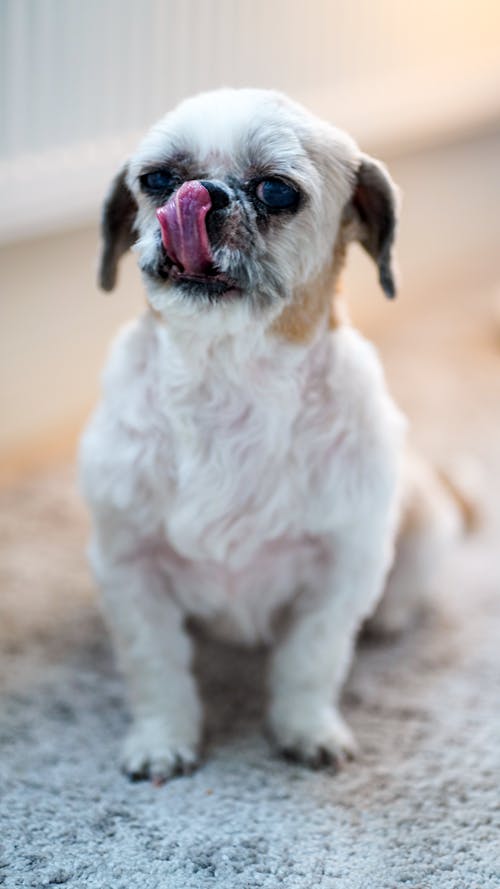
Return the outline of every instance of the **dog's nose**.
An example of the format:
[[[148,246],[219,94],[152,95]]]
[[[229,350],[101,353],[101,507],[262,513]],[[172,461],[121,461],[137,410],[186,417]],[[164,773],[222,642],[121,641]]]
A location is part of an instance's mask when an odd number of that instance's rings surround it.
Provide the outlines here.
[[[230,204],[230,196],[227,189],[224,184],[214,180],[199,180],[199,184],[203,186],[209,193],[211,201],[211,207],[209,212],[224,209]]]

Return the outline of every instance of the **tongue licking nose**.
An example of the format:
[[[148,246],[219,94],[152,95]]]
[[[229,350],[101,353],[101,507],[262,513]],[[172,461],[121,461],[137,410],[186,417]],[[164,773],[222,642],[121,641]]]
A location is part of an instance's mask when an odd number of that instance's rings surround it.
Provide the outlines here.
[[[166,204],[157,210],[157,216],[161,229],[162,243],[169,258],[186,274],[201,275],[205,274],[213,268],[213,257],[207,232],[205,219],[212,205],[210,193],[200,181],[186,181],[172,196]]]

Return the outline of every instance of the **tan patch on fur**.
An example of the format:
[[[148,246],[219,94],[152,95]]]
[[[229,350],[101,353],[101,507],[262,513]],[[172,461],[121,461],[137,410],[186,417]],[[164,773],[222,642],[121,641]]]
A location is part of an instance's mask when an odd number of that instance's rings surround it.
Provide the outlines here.
[[[335,329],[348,321],[347,311],[344,301],[339,298],[340,277],[345,261],[347,243],[343,237],[339,236],[334,251],[331,265],[312,282],[297,290],[292,302],[286,306],[270,328],[272,333],[294,344],[304,344],[311,341],[319,324],[327,317],[329,329]]]
[[[474,498],[474,493],[461,487],[452,476],[442,469],[438,469],[437,473],[441,482],[452,497],[461,513],[465,530],[470,533],[481,527],[483,517],[482,515],[478,497]]]
[[[330,303],[329,329],[333,330],[349,322],[349,317],[347,305],[345,299],[342,294],[342,274],[346,259],[347,249],[349,241],[342,232],[338,239],[334,249],[333,266],[333,290]]]
[[[442,503],[443,491],[433,466],[410,448],[407,448],[404,454],[402,469],[402,499],[399,532],[401,536],[409,536],[421,533],[434,525]]]
[[[468,532],[475,530],[480,524],[480,509],[472,494],[462,489],[450,473],[434,466],[410,449],[406,450],[403,466],[403,493],[399,532],[400,537],[409,537],[421,534],[441,523],[444,509],[453,506],[460,517],[463,529]]]

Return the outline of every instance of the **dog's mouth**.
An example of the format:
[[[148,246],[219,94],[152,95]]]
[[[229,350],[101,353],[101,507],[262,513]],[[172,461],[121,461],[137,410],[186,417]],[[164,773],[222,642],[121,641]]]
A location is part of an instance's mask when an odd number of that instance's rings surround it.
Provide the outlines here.
[[[218,270],[215,265],[211,265],[202,273],[195,273],[187,272],[181,267],[171,263],[168,272],[168,276],[171,281],[178,286],[190,291],[194,294],[207,294],[213,297],[218,297],[234,295],[240,291],[240,289],[234,280]],[[165,257],[168,263],[168,256]]]
[[[157,217],[160,224],[162,263],[165,276],[178,286],[198,295],[206,294],[212,297],[220,297],[235,293],[239,289],[234,280],[220,270],[215,263],[213,250],[207,228],[207,215],[215,213],[211,192],[212,184],[199,181],[187,181],[172,196],[166,204],[157,210]]]

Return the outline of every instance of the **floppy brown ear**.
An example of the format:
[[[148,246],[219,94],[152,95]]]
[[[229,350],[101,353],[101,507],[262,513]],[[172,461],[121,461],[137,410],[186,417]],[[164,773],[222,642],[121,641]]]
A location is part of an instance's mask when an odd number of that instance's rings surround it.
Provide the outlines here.
[[[137,210],[137,204],[126,182],[127,167],[124,167],[113,180],[103,206],[101,225],[102,246],[100,259],[98,280],[101,288],[106,291],[111,291],[116,284],[118,263],[121,257],[132,245],[136,239],[134,231],[134,226]]]
[[[395,273],[393,267],[392,250],[395,236],[397,217],[397,208],[396,189],[386,169],[378,162],[364,154],[358,166],[353,194],[345,214],[345,222],[354,223],[354,236],[377,264],[380,284],[387,297],[392,298],[396,295]]]

